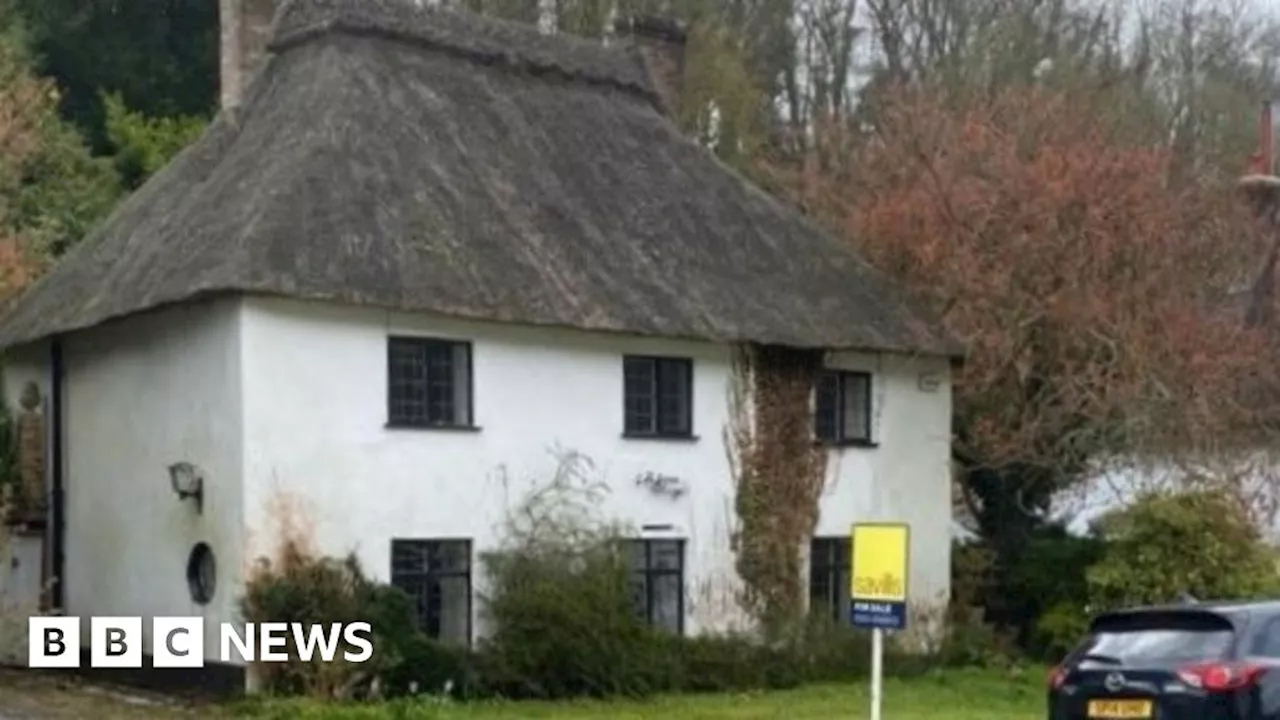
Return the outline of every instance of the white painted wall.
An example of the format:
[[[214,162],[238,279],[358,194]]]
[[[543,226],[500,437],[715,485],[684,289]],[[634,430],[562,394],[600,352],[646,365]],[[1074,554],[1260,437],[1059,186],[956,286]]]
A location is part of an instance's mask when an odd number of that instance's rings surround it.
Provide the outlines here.
[[[876,448],[844,448],[833,451],[829,467],[829,479],[822,503],[817,536],[840,536],[848,534],[851,523],[863,521],[909,522],[911,537],[909,593],[913,603],[932,604],[946,603],[950,590],[950,549],[952,528],[951,449],[951,387],[949,362],[943,358],[835,352],[827,361],[827,366],[873,373],[873,409],[872,438]]]
[[[233,619],[244,570],[255,557],[268,554],[290,526],[324,554],[355,552],[373,576],[388,580],[392,538],[471,538],[477,554],[497,547],[506,509],[556,469],[556,447],[585,454],[613,491],[603,511],[634,526],[665,525],[686,541],[686,630],[693,632],[731,628],[738,623],[737,582],[729,541],[734,519],[733,490],[722,432],[728,417],[730,350],[712,344],[507,326],[267,298],[250,298],[197,304],[151,313],[75,335],[65,341],[66,374],[67,612],[77,615],[204,615],[210,620],[205,657],[217,657],[216,622]],[[949,442],[951,399],[947,360],[846,353],[830,356],[828,365],[874,373],[873,447],[833,450],[817,535],[843,537],[857,520],[905,520],[913,525],[911,590],[915,600],[942,599],[949,587],[950,529]],[[386,340],[391,333],[468,339],[474,346],[476,432],[386,429]],[[680,355],[694,358],[694,442],[622,439],[622,355],[630,353]],[[185,576],[187,553],[198,540],[210,543],[218,557],[219,585],[214,601],[205,609],[191,602]],[[165,466],[185,459],[206,470],[205,514],[177,500],[169,488]],[[26,378],[38,379],[47,393],[47,345],[20,348],[8,353],[6,383],[12,398]],[[645,471],[679,477],[688,491],[679,500],[657,495],[634,482]],[[931,390],[922,388],[922,377],[941,382]]]
[[[83,616],[82,639],[89,638],[88,615],[142,615],[147,653],[151,650],[150,617],[158,615],[206,616],[205,657],[218,657],[217,621],[230,620],[239,591],[236,581],[242,558],[242,462],[239,300],[228,299],[187,305],[135,317],[69,336],[64,342],[66,545],[66,614]],[[192,601],[185,576],[189,550],[200,540],[211,545],[218,563],[218,583],[212,603],[203,607]],[[205,470],[204,512],[198,516],[191,501],[179,502],[170,485],[166,466],[188,460]]]
[[[554,471],[556,446],[588,455],[613,490],[604,512],[635,525],[673,525],[672,534],[686,538],[687,631],[721,629],[734,623],[736,582],[729,542],[734,517],[732,488],[722,431],[728,415],[729,349],[712,344],[488,324],[254,297],[245,301],[242,328],[244,399],[245,514],[252,557],[272,552],[286,522],[303,531],[317,550],[335,555],[354,551],[371,574],[387,580],[392,538],[471,538],[477,553],[496,547],[506,507]],[[914,524],[912,587],[918,600],[948,592],[950,545],[950,387],[947,361],[850,355],[832,358],[833,364],[876,372],[875,447],[834,450],[830,486],[823,501],[819,534],[844,536],[854,520],[906,520]],[[473,341],[476,432],[387,430],[387,337],[391,334],[436,336]],[[622,354],[678,354],[694,358],[694,442],[622,439]],[[650,471],[682,478],[689,492],[676,501],[635,486],[636,475]],[[920,373],[931,373],[943,382],[933,393],[920,390]]]

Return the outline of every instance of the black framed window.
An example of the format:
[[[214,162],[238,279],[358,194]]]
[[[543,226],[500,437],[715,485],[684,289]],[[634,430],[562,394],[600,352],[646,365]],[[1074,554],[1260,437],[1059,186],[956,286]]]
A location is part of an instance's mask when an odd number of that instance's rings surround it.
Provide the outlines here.
[[[471,540],[440,540],[394,539],[391,548],[391,584],[407,593],[415,604],[418,628],[430,637],[446,642],[469,646],[471,639],[472,594],[471,563]]]
[[[871,443],[872,408],[871,375],[863,372],[827,371],[819,375],[815,391],[815,407],[814,430],[818,439],[830,443]]]
[[[472,346],[467,342],[420,338],[392,337],[388,343],[388,423],[393,426],[410,427],[471,427],[473,423],[472,396]]]
[[[851,540],[847,537],[824,537],[811,540],[809,588],[810,602],[809,613],[828,617],[838,623],[848,623],[850,615],[850,556]]]
[[[685,541],[677,539],[630,540],[631,587],[633,607],[637,615],[653,626],[677,634],[683,634],[684,596],[684,561]]]
[[[692,433],[692,360],[683,358],[648,357],[629,356],[624,358],[624,431],[626,435],[640,437],[689,437]]]

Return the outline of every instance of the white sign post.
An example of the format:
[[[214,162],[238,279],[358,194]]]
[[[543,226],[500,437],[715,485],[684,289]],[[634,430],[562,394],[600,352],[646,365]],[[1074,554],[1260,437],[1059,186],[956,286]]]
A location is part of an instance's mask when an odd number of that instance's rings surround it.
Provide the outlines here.
[[[870,699],[871,703],[870,720],[881,720],[883,673],[883,630],[875,627],[872,631],[872,650]]]
[[[884,635],[886,629],[905,629],[907,617],[907,587],[909,548],[909,527],[902,523],[860,523],[853,526],[851,534],[851,624],[871,630],[872,643],[870,703],[871,707],[870,720],[881,720],[883,684]]]

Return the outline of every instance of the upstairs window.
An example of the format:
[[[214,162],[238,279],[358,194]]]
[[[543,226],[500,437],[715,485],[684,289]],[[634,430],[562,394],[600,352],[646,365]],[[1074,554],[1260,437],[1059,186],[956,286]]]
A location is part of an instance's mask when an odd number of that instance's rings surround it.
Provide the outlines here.
[[[473,423],[472,406],[472,350],[471,343],[436,339],[392,337],[388,345],[389,391],[388,400],[388,422],[391,426],[421,428],[471,427]]]
[[[826,371],[819,376],[816,387],[814,428],[816,437],[823,442],[835,444],[868,444],[872,443],[871,428],[872,409],[871,374],[862,372]]]
[[[406,593],[414,602],[415,618],[418,629],[431,638],[458,645],[469,645],[471,637],[471,542],[467,540],[428,540],[396,539],[392,541],[391,584]]]
[[[629,356],[624,358],[624,434],[631,437],[692,437],[692,360],[681,358],[647,357]]]

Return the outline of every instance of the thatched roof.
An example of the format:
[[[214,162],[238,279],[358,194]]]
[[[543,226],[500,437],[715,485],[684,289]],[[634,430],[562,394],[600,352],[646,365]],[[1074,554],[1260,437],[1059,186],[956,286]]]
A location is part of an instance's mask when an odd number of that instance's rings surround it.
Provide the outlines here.
[[[620,48],[540,34],[532,28],[414,4],[413,0],[292,0],[277,18],[271,59],[234,115],[220,115],[202,137],[144,185],[0,319],[0,346],[9,346],[208,294],[242,292],[332,301],[487,320],[675,337],[956,355],[958,349],[873,268],[688,140],[657,109],[653,86],[635,55]]]

